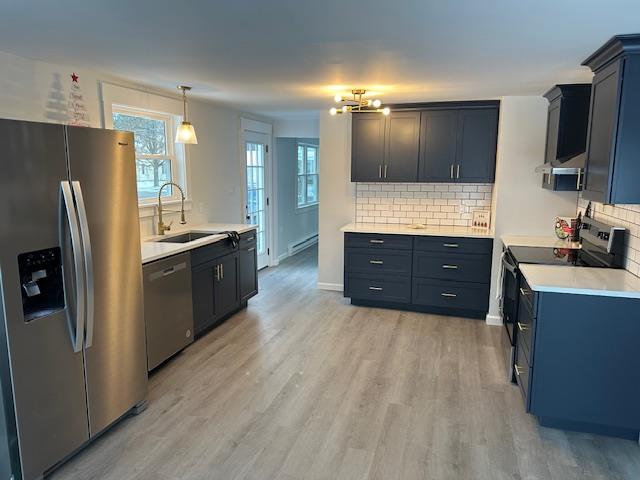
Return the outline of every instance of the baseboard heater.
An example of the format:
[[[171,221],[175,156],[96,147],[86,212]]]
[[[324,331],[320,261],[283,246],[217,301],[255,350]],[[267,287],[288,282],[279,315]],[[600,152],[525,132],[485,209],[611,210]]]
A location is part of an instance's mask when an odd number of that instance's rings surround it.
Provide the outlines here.
[[[293,243],[288,246],[288,255],[290,256],[294,255],[307,248],[317,243],[318,241],[318,236],[319,235],[315,234],[301,241]]]

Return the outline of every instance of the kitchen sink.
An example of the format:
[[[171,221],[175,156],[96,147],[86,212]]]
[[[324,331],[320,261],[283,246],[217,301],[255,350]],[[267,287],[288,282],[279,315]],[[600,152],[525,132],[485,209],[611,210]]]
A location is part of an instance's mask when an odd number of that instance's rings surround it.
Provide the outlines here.
[[[188,232],[157,240],[157,242],[164,243],[186,243],[203,238],[218,234],[220,232]]]

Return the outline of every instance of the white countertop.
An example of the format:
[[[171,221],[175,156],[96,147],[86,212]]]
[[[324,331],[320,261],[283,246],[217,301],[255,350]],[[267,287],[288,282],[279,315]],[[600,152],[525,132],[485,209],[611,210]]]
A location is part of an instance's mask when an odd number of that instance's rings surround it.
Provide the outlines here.
[[[555,236],[538,236],[516,235],[504,235],[500,238],[506,247],[518,246],[539,247],[574,249],[580,249],[580,242],[567,242],[569,241],[559,239]]]
[[[214,235],[184,243],[157,242],[157,240],[168,238],[189,231],[201,232],[224,231],[236,231],[241,234],[257,228],[257,225],[245,224],[228,224],[208,223],[210,224],[190,225],[183,225],[163,235],[157,235],[145,237],[141,239],[141,244],[142,262],[143,264],[181,253],[225,239],[227,235]]]
[[[469,227],[439,226],[427,226],[426,228],[418,229],[411,228],[406,225],[363,223],[352,223],[342,227],[340,231],[348,233],[364,233],[387,234],[412,235],[417,236],[439,236],[460,237],[493,238],[494,234],[491,230]]]
[[[548,292],[589,295],[634,298],[640,299],[640,278],[623,269],[557,266],[551,265],[525,264],[520,263],[519,268],[529,284],[532,290],[540,292]]]

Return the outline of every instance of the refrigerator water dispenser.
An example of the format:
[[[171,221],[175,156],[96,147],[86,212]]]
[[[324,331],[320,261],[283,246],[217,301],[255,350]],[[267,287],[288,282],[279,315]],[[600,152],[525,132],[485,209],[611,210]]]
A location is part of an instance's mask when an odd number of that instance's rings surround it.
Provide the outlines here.
[[[28,322],[55,312],[65,308],[64,289],[60,247],[18,254],[18,262],[21,285],[24,320]]]

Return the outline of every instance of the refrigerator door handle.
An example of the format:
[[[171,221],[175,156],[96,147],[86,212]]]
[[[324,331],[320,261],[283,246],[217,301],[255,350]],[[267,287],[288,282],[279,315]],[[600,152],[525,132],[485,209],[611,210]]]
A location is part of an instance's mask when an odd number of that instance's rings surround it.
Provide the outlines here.
[[[61,181],[61,196],[71,237],[76,289],[76,320],[75,330],[72,334],[73,351],[77,353],[82,351],[83,345],[86,312],[85,311],[84,276],[84,270],[80,253],[82,248],[81,243],[80,232],[71,187],[68,181]],[[63,215],[61,215],[61,233],[63,230]]]
[[[86,313],[85,349],[91,347],[93,342],[94,322],[95,318],[94,311],[94,305],[95,301],[94,288],[93,260],[88,222],[81,186],[79,181],[73,181],[72,186],[77,208],[79,220],[81,237],[83,249],[85,272]]]

